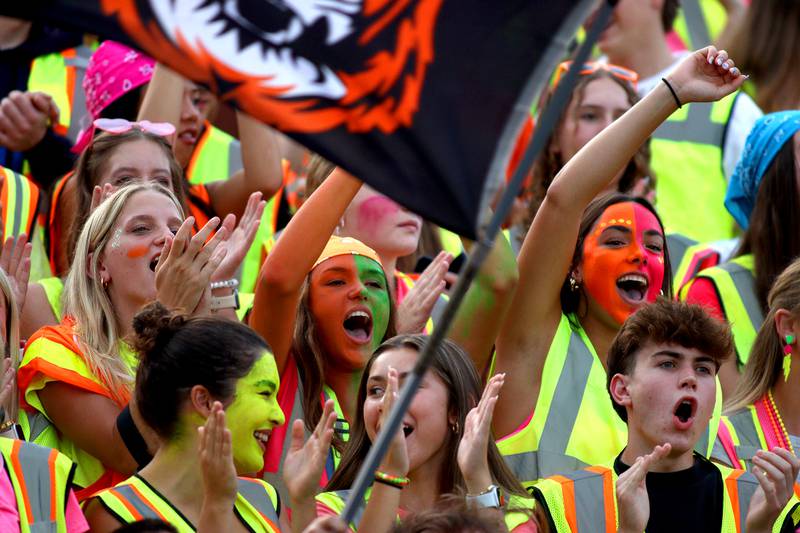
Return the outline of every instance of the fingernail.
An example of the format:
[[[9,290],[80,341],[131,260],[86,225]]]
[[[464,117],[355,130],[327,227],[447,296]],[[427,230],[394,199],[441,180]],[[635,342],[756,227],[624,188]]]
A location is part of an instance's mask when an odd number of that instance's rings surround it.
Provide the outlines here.
[[[718,57],[716,61],[717,66],[718,65],[721,65],[723,61],[721,57]]]
[[[708,63],[711,64],[713,64],[713,58],[711,57],[708,58]]]
[[[730,71],[732,75],[737,76],[739,75],[739,69],[735,67],[733,69],[732,67],[731,71]]]
[[[728,69],[729,68],[729,64],[730,63],[726,62],[722,64],[722,68],[724,69]]]

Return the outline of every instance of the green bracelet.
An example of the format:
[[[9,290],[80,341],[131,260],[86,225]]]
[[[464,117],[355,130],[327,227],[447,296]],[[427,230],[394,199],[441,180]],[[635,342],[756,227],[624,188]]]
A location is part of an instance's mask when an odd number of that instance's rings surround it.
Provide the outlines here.
[[[400,477],[392,476],[382,472],[375,470],[375,481],[400,489],[401,489],[409,484],[410,480],[408,477]]]

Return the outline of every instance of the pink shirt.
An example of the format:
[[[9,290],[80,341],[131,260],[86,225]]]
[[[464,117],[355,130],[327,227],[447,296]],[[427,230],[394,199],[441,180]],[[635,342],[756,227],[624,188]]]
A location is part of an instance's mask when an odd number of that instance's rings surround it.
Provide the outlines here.
[[[20,533],[19,514],[16,498],[12,484],[8,474],[4,467],[0,467],[0,531],[7,533]],[[83,533],[89,530],[88,524],[79,506],[73,491],[70,489],[65,513],[67,533]],[[0,465],[2,465],[3,458],[0,455]]]

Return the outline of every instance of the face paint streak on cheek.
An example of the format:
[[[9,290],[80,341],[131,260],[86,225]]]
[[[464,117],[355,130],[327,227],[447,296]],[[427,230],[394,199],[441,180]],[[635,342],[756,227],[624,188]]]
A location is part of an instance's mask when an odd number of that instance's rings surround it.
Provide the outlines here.
[[[141,246],[137,246],[130,249],[127,253],[127,257],[132,258],[139,258],[145,256],[150,247],[143,245]]]
[[[359,206],[358,213],[358,219],[361,229],[373,231],[380,228],[376,226],[386,216],[396,213],[400,208],[394,201],[382,196],[375,196],[366,200]]]
[[[114,249],[118,249],[120,246],[120,239],[122,234],[122,230],[118,228],[119,229],[116,229],[113,235],[111,243],[111,248]]]

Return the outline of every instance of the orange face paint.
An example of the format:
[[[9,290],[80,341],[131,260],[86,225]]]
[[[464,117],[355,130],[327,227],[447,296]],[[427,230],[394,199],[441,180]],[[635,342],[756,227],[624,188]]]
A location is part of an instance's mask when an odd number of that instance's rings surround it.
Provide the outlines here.
[[[135,246],[130,248],[127,252],[127,257],[132,258],[137,258],[144,257],[147,253],[150,246],[142,245],[140,246]]]
[[[609,206],[597,220],[594,227],[587,236],[584,245],[582,267],[584,285],[589,296],[603,308],[617,323],[622,324],[631,313],[646,303],[655,301],[661,290],[664,278],[664,240],[663,231],[654,214],[639,203],[625,202]]]

